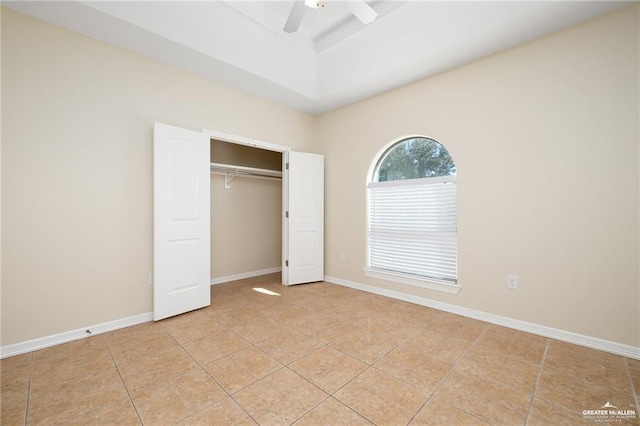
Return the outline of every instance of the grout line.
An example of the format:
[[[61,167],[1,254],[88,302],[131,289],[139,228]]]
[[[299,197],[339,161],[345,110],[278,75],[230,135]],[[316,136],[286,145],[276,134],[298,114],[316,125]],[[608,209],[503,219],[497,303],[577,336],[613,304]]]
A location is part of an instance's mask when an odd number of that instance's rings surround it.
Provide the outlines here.
[[[31,389],[32,383],[32,375],[34,360],[34,351],[32,351],[31,353],[30,351],[29,368],[29,377],[27,393],[27,397],[25,405],[25,410],[24,425],[26,426],[28,425],[28,421],[30,400]]]
[[[640,418],[640,398],[637,391],[631,375],[631,368],[629,364],[628,358],[625,358],[625,363],[626,369],[630,384],[636,407],[636,416]]]
[[[544,365],[546,359],[549,346],[550,339],[548,337],[546,340],[545,349],[538,369],[538,373],[536,379],[533,392],[531,398],[530,404],[525,417],[525,426],[529,421],[529,419],[531,412],[532,407],[536,397],[536,394]]]
[[[198,365],[227,395],[229,397],[230,395],[222,385],[206,370],[198,360],[193,357],[193,356],[161,323],[157,322],[157,323],[164,332]],[[141,424],[144,424],[141,419],[140,415],[127,387],[121,375],[116,361],[110,351],[114,363],[127,392]],[[181,376],[187,373],[191,368],[188,369],[176,375],[146,386],[155,387]],[[197,411],[190,414],[187,418],[197,413],[214,405],[222,400],[213,403]],[[144,354],[136,357],[137,358],[144,356]],[[168,347],[160,350],[170,349]],[[184,420],[184,418],[177,421],[178,422]]]
[[[119,377],[131,404],[134,410],[141,425],[144,425],[137,407],[124,380],[120,371],[120,369],[116,360],[106,339],[103,336],[103,340],[109,354],[115,367]]]
[[[427,399],[420,407],[414,415],[410,420],[409,423],[413,420],[424,407],[429,403],[443,383],[444,383],[453,372],[462,359],[475,347],[480,339],[486,334],[489,327],[485,326],[481,333],[478,336],[467,348],[464,352],[453,364],[447,373],[438,383]],[[486,420],[482,419],[473,414],[466,411],[461,408],[451,404],[445,401],[442,401],[449,405],[474,417],[484,422],[490,423]]]
[[[289,424],[292,424],[298,421],[303,417],[320,405],[332,397],[330,393],[321,388],[317,385],[295,371],[286,366],[285,366],[288,370],[295,374],[319,390],[326,395],[323,399],[313,406],[308,410],[297,418],[294,422]]]
[[[231,395],[205,367],[184,347],[182,343],[177,340],[174,336],[161,325],[163,329],[177,344],[196,364],[200,369],[214,381],[227,396],[227,397],[231,397]],[[197,411],[190,414],[186,417],[175,422],[175,424],[185,419],[190,417],[195,414],[212,406],[223,400],[224,398],[219,401],[217,401]],[[190,370],[186,370],[175,377],[179,377],[180,375],[184,374]],[[171,380],[170,378],[165,381]],[[241,407],[243,410],[245,408]]]
[[[320,405],[330,399],[334,399],[335,400],[360,416],[374,424],[375,423],[362,414],[358,412],[353,408],[345,404],[333,396],[338,391],[350,383],[366,371],[372,367],[372,365],[361,360],[330,345],[330,343],[340,337],[339,335],[328,342],[323,341],[321,346],[307,353],[284,365],[284,367],[324,393],[327,396],[324,398],[296,419],[292,424],[297,422]],[[366,367],[352,378],[331,393],[323,389],[290,367],[290,365],[308,355],[326,347],[328,347],[364,364]],[[316,340],[319,340],[312,335],[308,335],[307,333],[268,315],[262,313],[262,315],[279,322],[296,331]],[[295,301],[289,301],[293,304],[304,307],[304,303],[299,303]],[[359,327],[353,327],[353,329],[343,335],[345,335],[361,328]],[[383,356],[397,347],[397,345],[387,352]],[[263,350],[266,354],[275,359],[274,357]]]
[[[259,423],[233,396],[213,375],[213,374],[206,369],[181,343],[176,341],[178,344],[203,370],[226,394],[244,413],[258,425]],[[252,342],[242,336],[216,320],[212,317],[209,317],[218,324],[227,329],[227,330],[248,342],[251,346],[256,347]],[[243,350],[248,348],[242,348],[210,362],[212,362],[226,358]],[[224,400],[224,399],[203,408],[203,409],[193,413],[185,418],[188,418],[199,412],[204,410]],[[282,369],[280,368],[264,377],[266,377]],[[256,381],[235,392],[236,393],[250,385],[257,382]]]
[[[374,423],[366,416],[337,398],[334,395],[372,368],[394,378],[411,387],[423,391],[420,388],[375,366],[375,364],[416,336],[419,332],[440,321],[438,316],[429,320],[422,326],[417,328],[398,342],[392,342],[394,346],[371,363],[365,362],[358,357],[345,352],[332,346],[332,342],[359,330],[363,332],[378,335],[374,332],[366,330],[349,322],[350,330],[328,341],[317,339],[315,334],[308,334],[296,325],[292,326],[262,311],[266,306],[254,307],[251,302],[238,302],[238,306],[251,310],[262,317],[278,322],[289,330],[300,333],[319,342],[320,346],[286,363],[269,354],[258,345],[268,339],[288,332],[283,330],[273,335],[254,343],[229,327],[218,321],[210,311],[201,312],[207,317],[226,330],[246,341],[249,345],[206,363],[199,362],[169,331],[169,323],[163,324],[159,322],[160,329],[164,331],[195,363],[201,369],[222,389],[226,397],[190,414],[178,421],[184,420],[229,398],[236,403],[247,416],[257,423],[259,422],[233,397],[246,388],[279,372],[285,368],[320,390],[326,395],[316,404],[296,419],[293,423],[297,423],[302,418],[330,399],[332,399],[363,418]],[[294,363],[310,354],[327,347],[362,363],[364,368],[349,380],[331,392],[326,391],[290,367]],[[280,365],[277,369],[232,393],[226,390],[221,384],[204,366],[212,362],[229,357],[243,350],[255,348],[268,356]],[[465,358],[481,341],[491,330],[492,325],[487,324],[474,340],[470,341],[459,357],[451,363],[451,367],[416,411],[408,422],[412,422],[428,403],[434,399],[450,406],[482,421],[487,421],[449,402],[434,396],[437,392],[456,370]],[[286,290],[288,295],[279,300],[288,305],[305,308],[307,301],[320,297],[331,299],[335,296],[327,296],[322,292],[315,294],[311,292],[298,292],[295,287]],[[536,379],[524,421],[524,425],[529,424],[533,405],[536,398],[542,401],[536,394],[539,390],[541,376],[552,340],[547,337],[541,360],[539,364]],[[107,341],[106,335],[102,335],[102,339],[116,369],[118,375],[140,423],[143,424],[141,416],[124,379],[118,364]],[[33,385],[33,374],[35,362],[35,351],[31,351],[29,361],[29,376],[24,414],[24,422],[25,426],[29,423],[30,402]],[[634,386],[629,359],[625,358],[625,365],[637,411],[640,415],[640,383],[637,391]],[[353,289],[353,291],[366,297],[349,302],[349,310],[358,309],[358,302],[375,300],[379,297],[388,298],[388,297],[367,293],[361,290]],[[194,366],[174,376],[155,383],[149,386],[158,386],[197,368]],[[325,313],[322,303],[309,308],[312,312]],[[247,286],[245,281],[241,288],[233,284],[234,288],[229,287],[229,291],[244,291]],[[554,405],[575,413],[570,409],[552,401]],[[273,305],[273,313],[280,312],[276,310],[277,306]],[[211,333],[195,338],[196,339],[212,335]],[[323,285],[335,286],[329,283],[323,283]],[[178,330],[184,330],[183,326],[179,326]],[[183,343],[188,345],[193,339]],[[434,309],[426,307],[420,307],[426,309]],[[334,312],[333,306],[330,313]],[[394,314],[392,309],[389,313]]]
[[[242,410],[250,418],[256,423],[260,424],[238,401],[234,396],[236,394],[246,388],[280,371],[284,368],[287,368],[287,365],[266,352],[255,344],[229,327],[221,323],[214,318],[204,313],[208,317],[227,330],[249,343],[250,346],[236,350],[217,359],[210,362],[212,362],[229,357],[241,351],[252,347],[262,352],[280,364],[280,368],[243,387],[232,394],[199,362],[173,335],[161,325],[163,329],[192,359],[225,393],[227,397],[233,400]],[[221,401],[216,401],[216,402],[193,413],[186,417],[187,418],[216,404]],[[277,320],[261,313],[259,314],[272,319]],[[250,305],[242,305],[246,307]],[[286,325],[292,329],[290,326]]]

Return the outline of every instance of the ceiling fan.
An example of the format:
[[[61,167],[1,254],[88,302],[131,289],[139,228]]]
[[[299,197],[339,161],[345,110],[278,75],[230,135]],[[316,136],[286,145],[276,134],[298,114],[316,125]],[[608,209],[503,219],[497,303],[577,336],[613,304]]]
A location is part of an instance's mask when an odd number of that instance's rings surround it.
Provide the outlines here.
[[[295,0],[295,1],[288,18],[284,26],[283,30],[288,33],[295,33],[299,28],[307,8],[313,8],[324,7],[324,1],[312,0]],[[374,21],[377,16],[377,12],[373,9],[363,0],[348,0],[344,2],[353,14],[364,24],[368,24]]]

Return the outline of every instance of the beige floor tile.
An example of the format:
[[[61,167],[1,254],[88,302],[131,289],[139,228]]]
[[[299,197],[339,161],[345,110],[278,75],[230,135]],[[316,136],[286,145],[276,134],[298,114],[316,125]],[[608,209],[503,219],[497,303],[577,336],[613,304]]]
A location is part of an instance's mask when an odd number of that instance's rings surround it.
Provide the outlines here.
[[[19,417],[21,410],[24,411],[25,404],[28,397],[28,393],[31,376],[31,367],[32,353],[28,353],[0,359],[0,399],[3,409],[6,410],[5,417],[12,418]],[[10,424],[4,423],[0,421],[1,424]]]
[[[386,337],[391,342],[395,344],[399,344],[417,333],[420,329],[415,326],[398,320],[396,320],[389,316],[373,316],[358,322],[358,328],[366,332]]]
[[[516,424],[524,424],[525,419],[531,402],[532,396],[512,388],[479,378],[469,373],[454,370],[434,394],[436,398],[444,401],[489,423],[509,425]]]
[[[75,341],[40,350],[33,353],[32,370],[31,374],[33,380],[42,378],[55,376],[65,380],[71,377],[88,375],[100,370],[113,369],[115,365],[102,336],[96,336]]]
[[[5,402],[0,405],[0,425],[25,425],[26,415],[27,402],[26,398],[23,400],[13,400]]]
[[[615,367],[619,367],[626,364],[626,358],[609,353],[552,339],[549,339],[549,342],[545,362],[555,358],[571,360],[572,363],[605,364]]]
[[[68,426],[75,425],[81,426],[86,425],[104,425],[133,426],[141,424],[139,418],[128,396],[106,404],[81,415],[59,423],[59,424]]]
[[[380,360],[374,364],[375,367],[423,391],[428,394],[431,394],[452,369],[453,363],[447,362],[431,357],[428,351],[412,345],[404,345],[395,349]]]
[[[329,396],[324,392],[287,368],[284,368],[240,391],[234,395],[234,399],[261,425],[278,425],[291,424]]]
[[[106,347],[103,336],[98,335],[62,344],[39,350],[33,352],[33,364],[39,363],[43,364],[49,362],[54,363],[71,357],[75,359],[93,355],[97,352],[104,351]]]
[[[169,348],[154,352],[144,356],[140,356],[130,360],[126,360],[119,364],[119,369],[123,379],[127,387],[130,391],[137,388],[148,386],[173,378],[196,366],[196,362],[180,346],[176,345]]]
[[[584,424],[583,409],[598,409],[609,402],[623,409],[637,409],[633,392],[640,392],[640,361],[529,334],[324,282],[283,288],[279,273],[213,286],[211,306],[156,323],[152,322],[1,360],[0,424],[24,424],[28,398],[28,424],[140,424],[139,413],[146,424],[275,424],[329,425],[373,423],[383,425],[420,424],[515,424],[542,425]],[[258,286],[280,294],[270,297],[252,290]],[[640,419],[613,424],[640,424]],[[234,394],[230,397],[220,384]]]
[[[329,398],[323,402],[301,418],[295,424],[295,426],[317,426],[322,425],[341,426],[354,426],[358,425],[365,426],[373,426],[373,424],[369,421],[333,398]]]
[[[277,303],[280,297],[276,295],[271,295],[260,292],[263,288],[264,284],[255,281],[253,285],[240,289],[233,294],[236,300],[244,305],[252,308],[253,309],[257,306],[268,305],[272,303]]]
[[[249,323],[254,322],[263,316],[259,311],[252,307],[248,306],[243,306],[236,309],[223,312],[213,315],[212,318],[226,327],[230,328],[240,326]]]
[[[527,420],[527,426],[550,426],[548,425],[559,426],[588,425],[598,424],[590,420],[586,419],[580,414],[550,402],[545,401],[538,398],[534,398],[530,413]]]
[[[555,403],[580,414],[583,410],[596,409],[603,406],[607,401],[622,409],[634,409],[635,403],[633,396],[627,392],[630,388],[627,384],[622,390],[587,382],[578,377],[572,376],[570,372],[554,369],[547,369],[543,367],[535,393],[535,396],[546,401]]]
[[[250,322],[230,328],[232,331],[240,335],[252,343],[257,343],[265,339],[284,332],[291,328],[273,319],[261,316]]]
[[[125,360],[129,360],[136,357],[168,348],[176,344],[176,340],[172,337],[157,323],[153,322],[149,322],[135,326],[129,327],[105,334],[104,339],[112,355],[117,363]]]
[[[631,369],[640,370],[640,360],[636,359],[629,358],[625,358],[629,368]]]
[[[345,353],[370,365],[391,351],[397,345],[385,335],[381,335],[374,333],[357,330],[348,334],[342,336],[334,340],[329,345]]]
[[[325,391],[330,394],[334,392],[356,376],[369,366],[329,346],[325,346],[313,352],[290,364],[290,368],[298,373]]]
[[[376,424],[386,425],[399,424],[407,424],[415,415],[427,399],[427,394],[375,368],[370,368],[335,393],[334,397],[369,420]]]
[[[228,393],[232,394],[278,370],[283,367],[283,365],[262,351],[252,346],[246,348],[208,364],[205,367],[212,375],[223,387]]]
[[[413,426],[423,425],[444,426],[454,425],[459,426],[488,426],[489,424],[482,420],[453,406],[435,398],[431,398],[409,424]]]
[[[404,303],[396,308],[391,314],[395,320],[399,320],[416,327],[421,328],[428,326],[432,322],[441,317],[441,313],[433,309],[408,303]]]
[[[544,354],[547,342],[547,338],[526,333],[520,331],[492,325],[486,331],[480,338],[476,344],[480,348],[485,349],[489,352],[498,353],[522,359],[531,363],[540,364]]]
[[[577,379],[592,386],[597,386],[609,388],[612,392],[632,394],[632,386],[631,379],[628,372],[623,369],[609,367],[605,365],[594,365],[590,367],[576,363],[562,367],[544,362],[543,371],[567,377],[568,382]]]
[[[212,294],[212,301],[210,305],[201,309],[199,311],[213,319],[217,316],[225,316],[230,314],[230,313],[243,307],[244,305],[235,299],[233,292],[224,292],[223,295],[217,294]]]
[[[112,368],[108,370],[103,370],[82,376],[74,376],[65,381],[56,376],[48,377],[41,377],[32,381],[29,401],[28,416],[30,424],[50,424],[73,418],[110,402],[128,396],[116,369]]]
[[[143,423],[148,425],[171,424],[186,418],[207,407],[223,399],[227,396],[220,386],[199,366],[181,375],[158,384],[137,389],[131,392],[131,396]]]
[[[292,301],[290,297],[283,297],[281,296],[276,299],[270,303],[266,304],[261,304],[256,307],[256,309],[260,315],[264,315],[276,319],[286,316],[287,311],[290,309],[296,309],[302,307],[296,302],[295,297]]]
[[[427,328],[420,330],[415,334],[404,342],[405,345],[410,345],[415,346],[429,353],[431,357],[447,362],[454,363],[460,359],[469,349],[472,343],[467,340],[458,339],[452,334],[442,334],[427,327]]]
[[[577,378],[592,385],[607,387],[617,392],[632,393],[631,386],[625,358],[591,349],[552,340],[549,345],[543,367],[544,371],[551,372],[566,376],[571,380]]]
[[[469,342],[475,341],[484,331],[487,328],[488,324],[480,321],[451,314],[442,313],[439,317],[427,325],[427,329],[462,340]]]
[[[198,310],[173,317],[163,320],[159,323],[170,335],[180,343],[184,343],[225,330],[220,324],[211,317]]]
[[[640,395],[640,369],[629,369],[629,373],[633,383],[635,391],[637,395]]]
[[[335,302],[330,298],[315,294],[308,294],[302,297],[298,296],[294,298],[289,298],[288,300],[310,310],[315,313],[335,313],[336,311]]]
[[[183,345],[184,349],[203,365],[247,347],[251,346],[250,342],[238,335],[228,330],[222,330],[215,333],[188,342]]]
[[[379,305],[375,303],[371,298],[362,301],[358,301],[354,303],[344,303],[337,306],[340,316],[345,319],[345,322],[356,327],[362,322],[366,322],[373,317],[377,317],[381,319],[387,318],[391,318],[380,309]]]
[[[487,380],[495,381],[502,384],[513,387],[527,394],[533,394],[540,367],[523,359],[504,355],[500,352],[491,352],[487,348],[476,345],[456,365],[456,369],[463,370],[481,378]]]
[[[210,406],[177,423],[178,425],[193,426],[208,426],[212,425],[229,426],[253,426],[258,425],[232,398],[228,397]]]
[[[23,401],[27,399],[28,395],[29,384],[31,376],[31,371],[30,366],[28,363],[26,367],[18,366],[14,368],[9,367],[3,368],[0,377],[1,386],[0,387],[0,399],[3,404],[10,401]]]
[[[293,303],[289,303],[289,304],[275,311],[267,313],[269,317],[300,331],[305,332],[305,326],[313,321],[309,320],[317,313],[312,310],[302,306],[297,305]]]
[[[331,315],[331,314],[322,313],[313,317],[306,324],[298,326],[297,327],[300,331],[321,341],[324,343],[328,343],[339,337],[353,332],[356,328],[353,321],[344,316],[344,314]]]
[[[282,363],[287,365],[324,345],[324,343],[310,336],[296,330],[291,329],[284,332],[266,339],[258,343],[257,346],[270,355]]]
[[[351,320],[358,320],[370,315],[373,309],[375,308],[373,303],[374,295],[370,294],[360,294],[356,293],[347,293],[345,297],[341,296],[333,297],[334,303],[333,311],[342,315]]]
[[[9,372],[28,372],[31,367],[32,353],[24,353],[26,354],[17,355],[1,359],[0,360],[0,371],[3,375]]]

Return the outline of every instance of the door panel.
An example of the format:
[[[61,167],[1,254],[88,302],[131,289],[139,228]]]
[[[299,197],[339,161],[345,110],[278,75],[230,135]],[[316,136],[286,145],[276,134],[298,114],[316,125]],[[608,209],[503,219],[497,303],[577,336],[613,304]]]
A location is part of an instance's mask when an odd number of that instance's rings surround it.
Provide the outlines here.
[[[209,276],[210,246],[209,138],[202,133],[179,128],[155,122],[154,131],[154,286],[153,290],[154,320],[158,320],[210,305],[210,280]]]
[[[288,285],[320,281],[324,280],[324,159],[323,155],[294,152],[289,152],[287,160],[289,164],[286,200],[288,204],[288,228],[285,233],[286,243],[286,249],[285,260],[288,260],[288,267],[285,262],[286,272],[283,276],[283,284]]]

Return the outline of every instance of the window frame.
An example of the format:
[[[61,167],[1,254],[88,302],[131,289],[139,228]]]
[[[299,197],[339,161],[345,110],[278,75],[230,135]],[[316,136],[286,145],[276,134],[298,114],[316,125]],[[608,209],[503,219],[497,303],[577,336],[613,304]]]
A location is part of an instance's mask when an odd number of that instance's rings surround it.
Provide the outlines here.
[[[445,280],[406,273],[375,268],[371,268],[370,226],[371,188],[379,186],[425,185],[443,183],[452,183],[456,185],[456,200],[457,198],[457,166],[455,174],[451,175],[412,179],[379,182],[376,175],[381,164],[394,147],[410,139],[422,138],[431,140],[439,144],[451,154],[447,148],[435,139],[420,135],[411,135],[396,139],[386,144],[377,154],[371,164],[368,172],[366,186],[366,266],[362,269],[366,276],[377,279],[453,294],[457,294],[462,288],[456,275],[456,283]],[[456,244],[456,260],[458,250]],[[457,217],[457,205],[456,207],[456,219]]]

